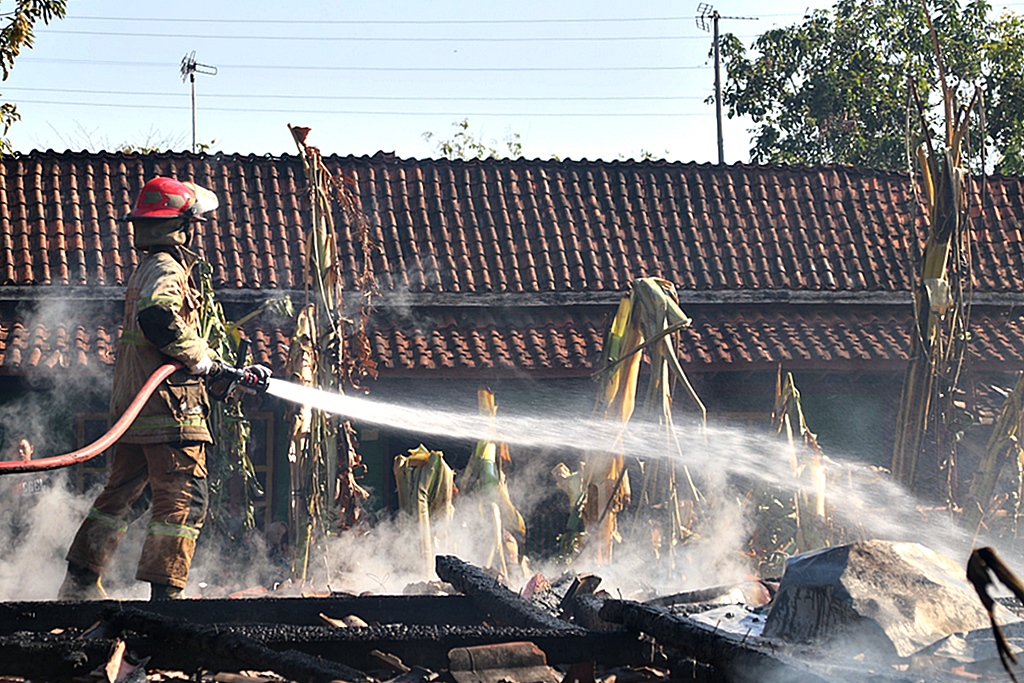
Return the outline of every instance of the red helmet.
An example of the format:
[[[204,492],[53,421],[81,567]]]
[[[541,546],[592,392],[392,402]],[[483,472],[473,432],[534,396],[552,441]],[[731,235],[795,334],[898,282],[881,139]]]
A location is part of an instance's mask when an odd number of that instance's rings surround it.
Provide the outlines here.
[[[195,192],[185,184],[175,179],[164,177],[155,177],[146,183],[139,195],[132,211],[128,214],[128,218],[168,218],[189,216],[194,213],[193,208],[197,200]]]

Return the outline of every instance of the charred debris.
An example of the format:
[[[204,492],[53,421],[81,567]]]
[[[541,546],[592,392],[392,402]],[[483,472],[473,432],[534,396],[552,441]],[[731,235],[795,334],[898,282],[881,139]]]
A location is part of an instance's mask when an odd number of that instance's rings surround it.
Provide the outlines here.
[[[611,683],[657,681],[860,681],[906,683],[922,681],[1009,680],[1024,636],[1024,621],[1009,607],[1010,601],[988,598],[988,589],[998,580],[1021,598],[1020,584],[990,548],[973,554],[969,572],[919,544],[867,541],[792,557],[780,581],[759,580],[643,599],[624,599],[607,594],[596,575],[567,573],[550,581],[539,575],[517,594],[487,570],[443,554],[434,559],[438,581],[409,587],[417,594],[184,600],[173,601],[11,602],[0,604],[0,681],[65,681],[101,683],[184,680],[236,683],[304,682],[397,683]]]

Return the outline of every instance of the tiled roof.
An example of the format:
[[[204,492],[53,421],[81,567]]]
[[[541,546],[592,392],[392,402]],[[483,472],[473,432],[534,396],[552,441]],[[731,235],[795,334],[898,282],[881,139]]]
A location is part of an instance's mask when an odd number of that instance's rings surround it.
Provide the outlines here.
[[[351,181],[379,247],[371,266],[385,292],[621,292],[636,277],[661,276],[688,290],[740,290],[909,291],[918,240],[924,227],[907,175],[833,167],[771,167],[645,162],[403,160],[381,154],[371,157],[326,157],[327,167]],[[215,285],[228,288],[301,289],[304,226],[308,221],[301,164],[296,156],[272,157],[176,154],[134,155],[43,152],[4,157],[0,177],[0,284],[123,285],[135,262],[127,224],[119,223],[146,178],[158,174],[193,180],[218,192],[222,206],[200,230],[199,250],[215,267]],[[1021,178],[989,178],[983,215],[974,184],[977,286],[982,291],[1024,290],[1024,248],[1019,227],[1024,214]],[[346,277],[355,275],[360,253],[348,220],[339,209],[335,217],[340,233],[340,256]]]
[[[675,283],[695,326],[683,333],[682,356],[694,371],[768,367],[784,361],[789,368],[902,367],[909,347],[910,290],[924,226],[908,175],[832,167],[718,166],[657,162],[403,160],[379,154],[373,157],[327,157],[324,162],[355,191],[377,245],[371,265],[382,290],[382,305],[371,322],[371,348],[384,376],[448,376],[526,372],[551,376],[592,374],[616,297],[635,277],[660,276]],[[10,299],[67,286],[113,302],[137,261],[124,215],[145,179],[158,174],[193,180],[218,192],[222,206],[199,228],[197,249],[213,266],[216,289],[223,297],[265,297],[281,290],[301,292],[307,215],[301,161],[296,157],[48,153],[9,156],[0,160],[0,285],[6,285],[8,305],[0,308],[0,372],[17,373],[29,368],[103,366],[111,364],[120,324],[116,306],[105,315],[39,319],[14,312]],[[999,177],[980,185],[973,183],[975,292],[1005,297],[1024,290],[1023,179]],[[1024,359],[1024,327],[1010,308],[976,307],[972,333],[980,363],[1019,365]],[[259,319],[246,326],[259,359],[280,368],[288,347],[288,325]],[[350,292],[362,252],[349,217],[338,211],[339,255]],[[854,294],[860,301],[835,302]]]
[[[524,373],[546,377],[590,375],[597,370],[605,329],[615,309],[590,306],[573,309],[535,307],[497,314],[487,309],[475,312],[429,308],[417,310],[415,319],[384,313],[375,317],[368,332],[374,357],[384,377],[510,376]],[[910,310],[896,311],[882,307],[847,306],[836,309],[793,307],[700,307],[686,309],[694,324],[682,332],[680,358],[689,372],[719,372],[732,369],[772,370],[781,362],[788,370],[902,370],[910,344]],[[0,323],[0,374],[16,374],[24,371],[99,368],[112,364],[121,324],[112,320],[92,319],[88,321]],[[1018,369],[1024,362],[1024,314],[984,309],[975,312],[972,327],[978,370]],[[290,329],[258,319],[244,328],[253,342],[254,358],[280,371],[287,357]]]

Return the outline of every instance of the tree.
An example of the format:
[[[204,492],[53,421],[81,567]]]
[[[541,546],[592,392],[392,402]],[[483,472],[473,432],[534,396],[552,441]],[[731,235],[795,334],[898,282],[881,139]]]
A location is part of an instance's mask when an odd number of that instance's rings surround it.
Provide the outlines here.
[[[434,141],[435,133],[428,131],[423,133],[422,137],[428,142],[433,142],[434,146],[434,152],[445,158],[452,159],[474,159],[499,158],[503,156],[518,157],[522,156],[522,148],[519,133],[512,133],[506,136],[503,141],[507,154],[503,155],[496,146],[498,142],[494,140],[486,141],[470,132],[470,125],[468,117],[451,124],[457,130],[450,139]]]
[[[15,60],[23,48],[32,48],[34,43],[34,26],[39,20],[48,25],[54,18],[63,18],[66,13],[66,0],[17,0],[15,9],[11,12],[0,15],[6,22],[0,30],[0,68],[3,80],[7,80]],[[4,102],[0,104],[0,126],[3,132],[0,136],[0,151],[9,152],[11,148],[7,134],[11,125],[21,118],[14,103]]]
[[[753,118],[751,160],[756,163],[839,163],[887,169],[908,168],[908,125],[917,117],[908,96],[911,83],[929,105],[929,123],[941,129],[941,89],[933,76],[937,67],[922,0],[838,0],[832,9],[815,11],[798,24],[768,31],[753,41],[751,57],[735,35],[724,36],[722,50],[727,72],[722,96],[730,117],[747,115]],[[985,142],[971,150],[971,164],[979,165],[982,151],[997,151],[995,170],[1012,173],[1024,171],[1024,24],[1019,16],[1008,12],[992,19],[990,5],[984,0],[971,1],[962,6],[957,0],[926,0],[942,50],[947,84],[964,101],[969,101],[976,85],[984,92]]]

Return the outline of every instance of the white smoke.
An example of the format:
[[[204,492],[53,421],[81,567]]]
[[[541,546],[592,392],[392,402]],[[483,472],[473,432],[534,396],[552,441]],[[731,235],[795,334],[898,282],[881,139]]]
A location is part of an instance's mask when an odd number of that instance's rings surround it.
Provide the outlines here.
[[[624,439],[627,462],[669,458],[681,474],[685,465],[701,497],[699,517],[685,542],[669,544],[664,532],[656,545],[649,525],[630,508],[619,516],[623,542],[615,547],[612,565],[598,565],[586,550],[569,565],[557,560],[545,564],[526,543],[520,549],[530,555],[528,571],[507,566],[510,583],[517,587],[538,570],[550,578],[566,570],[603,576],[603,587],[626,597],[665,594],[738,582],[755,572],[747,545],[755,514],[745,496],[754,487],[774,487],[788,496],[800,489],[785,450],[762,432],[712,424],[704,433],[681,428],[682,456],[665,456],[662,427],[635,419]],[[555,487],[549,471],[560,460],[575,469],[584,452],[603,449],[615,436],[604,422],[583,418],[586,409],[564,396],[539,402],[541,412],[501,410],[498,439],[511,443],[513,462],[509,482],[512,499],[527,520],[559,514],[552,524],[565,526],[568,497],[551,510]],[[308,590],[402,592],[408,584],[435,580],[432,559],[423,557],[416,521],[400,517],[339,535],[311,553]],[[827,462],[829,509],[839,523],[865,538],[916,541],[957,560],[966,559],[972,539],[942,515],[924,519],[918,502],[895,484],[861,466],[838,460]],[[49,475],[60,481],[44,494],[19,537],[0,529],[0,541],[8,550],[0,561],[0,599],[41,599],[54,598],[64,570],[64,553],[96,493],[77,495],[67,492],[64,472]],[[491,421],[476,414],[467,401],[439,410],[351,396],[325,396],[274,380],[270,391],[346,414],[363,424],[380,424],[421,434],[429,447],[431,436],[468,442],[493,436]],[[271,591],[288,578],[288,567],[268,557],[268,548],[258,532],[251,536],[244,561],[212,543],[211,528],[202,535],[187,594],[218,596],[261,586]],[[453,521],[433,526],[432,553],[453,554],[477,565],[495,565],[493,524],[485,508],[467,496],[459,496]],[[133,580],[146,522],[139,519],[126,537],[104,582],[113,597],[147,597],[149,588]],[[8,415],[24,417],[25,412],[9,406]],[[680,473],[680,489],[689,488]],[[635,498],[639,482],[633,479]]]
[[[685,466],[702,498],[695,506],[698,518],[685,542],[669,546],[663,532],[656,551],[651,531],[636,521],[631,508],[619,516],[624,542],[614,550],[615,564],[596,567],[585,552],[572,563],[572,570],[599,573],[624,591],[675,592],[742,581],[755,571],[748,544],[756,512],[747,501],[751,491],[770,488],[789,501],[807,484],[794,473],[786,445],[760,431],[715,424],[702,431],[681,429],[681,455],[667,455],[661,426],[634,419],[623,441],[628,462],[669,458],[680,473]],[[958,560],[966,558],[971,542],[945,515],[924,519],[919,501],[874,469],[836,458],[825,460],[828,508],[835,524],[849,533],[849,540],[870,539],[916,541]],[[470,441],[492,435],[491,421],[471,411],[417,406],[408,397],[402,404],[353,396],[327,395],[272,381],[270,392],[346,415],[363,424],[378,424],[422,434],[426,445],[432,436]],[[498,439],[511,443],[514,460],[517,452],[556,454],[572,468],[587,450],[601,450],[617,436],[605,422],[580,416],[587,414],[563,399],[561,411],[555,402],[546,402],[542,413],[499,412]],[[406,529],[382,526],[358,540],[371,549],[343,551],[360,560],[345,560],[358,574],[363,563],[386,557],[393,571],[380,566],[371,573],[375,576],[415,576],[416,558],[390,560],[396,548],[418,548],[418,542],[404,537]],[[530,482],[524,487],[511,482],[515,502],[527,518],[555,486],[548,473],[554,461],[546,459],[534,469],[520,466],[514,474]],[[476,556],[479,530],[462,523],[452,545]],[[679,489],[688,488],[683,474],[679,474]],[[566,567],[557,565],[544,570],[558,573]],[[442,404],[432,399],[430,406]]]
[[[68,488],[68,470],[6,475],[0,476],[0,496],[3,502],[0,517],[0,546],[6,549],[0,559],[0,600],[55,600],[67,566],[64,557],[78,527],[86,515],[97,491],[77,495]],[[138,534],[129,534],[117,552],[112,569],[103,581],[113,597],[138,597],[142,588],[131,579],[141,546]]]

